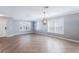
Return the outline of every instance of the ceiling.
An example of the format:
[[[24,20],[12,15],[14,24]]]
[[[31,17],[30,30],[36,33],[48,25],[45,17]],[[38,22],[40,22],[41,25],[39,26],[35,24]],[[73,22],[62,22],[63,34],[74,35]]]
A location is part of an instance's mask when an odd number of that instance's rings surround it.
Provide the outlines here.
[[[42,11],[43,13],[43,6],[0,6],[0,15],[5,15],[13,18],[17,20],[26,20],[30,21],[37,20],[42,18],[43,14]],[[77,6],[49,6],[48,10],[47,8],[46,11],[46,16],[49,17],[54,17],[62,15],[64,15],[72,13],[78,13],[79,11],[79,7]]]

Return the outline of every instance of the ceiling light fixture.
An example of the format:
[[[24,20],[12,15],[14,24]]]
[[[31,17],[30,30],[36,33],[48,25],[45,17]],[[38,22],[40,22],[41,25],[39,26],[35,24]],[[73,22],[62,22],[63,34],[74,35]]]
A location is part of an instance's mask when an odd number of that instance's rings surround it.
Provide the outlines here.
[[[46,25],[48,21],[47,20],[46,14],[46,10],[48,7],[49,6],[45,6],[44,9],[43,14],[44,16],[42,21],[44,25]]]

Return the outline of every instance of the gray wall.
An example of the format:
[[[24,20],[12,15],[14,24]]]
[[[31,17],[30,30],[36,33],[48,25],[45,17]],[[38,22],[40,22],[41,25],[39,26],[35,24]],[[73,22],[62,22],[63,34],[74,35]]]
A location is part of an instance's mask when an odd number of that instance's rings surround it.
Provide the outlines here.
[[[43,24],[41,20],[39,21],[37,21],[35,25],[35,30],[41,32],[48,32],[48,26]]]
[[[71,15],[68,15],[64,17],[64,35],[67,37],[74,39],[79,40],[79,14],[75,14]]]

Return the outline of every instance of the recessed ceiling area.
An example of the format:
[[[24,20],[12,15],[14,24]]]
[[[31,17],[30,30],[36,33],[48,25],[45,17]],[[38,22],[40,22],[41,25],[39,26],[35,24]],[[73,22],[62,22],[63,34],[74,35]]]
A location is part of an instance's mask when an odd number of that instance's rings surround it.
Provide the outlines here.
[[[0,15],[3,15],[11,17],[17,20],[26,20],[31,21],[41,19],[43,15],[43,7],[45,6],[0,6]],[[54,17],[62,15],[64,15],[72,13],[78,13],[79,11],[79,7],[77,6],[48,6],[48,9],[46,9],[46,16],[49,17]]]

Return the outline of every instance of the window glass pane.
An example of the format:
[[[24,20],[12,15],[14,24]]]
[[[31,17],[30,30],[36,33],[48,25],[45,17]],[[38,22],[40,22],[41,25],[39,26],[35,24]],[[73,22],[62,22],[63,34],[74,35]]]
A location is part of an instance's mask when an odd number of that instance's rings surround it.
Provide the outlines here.
[[[62,18],[58,18],[56,19],[52,19],[48,21],[48,32],[61,34],[64,34],[64,19]]]

